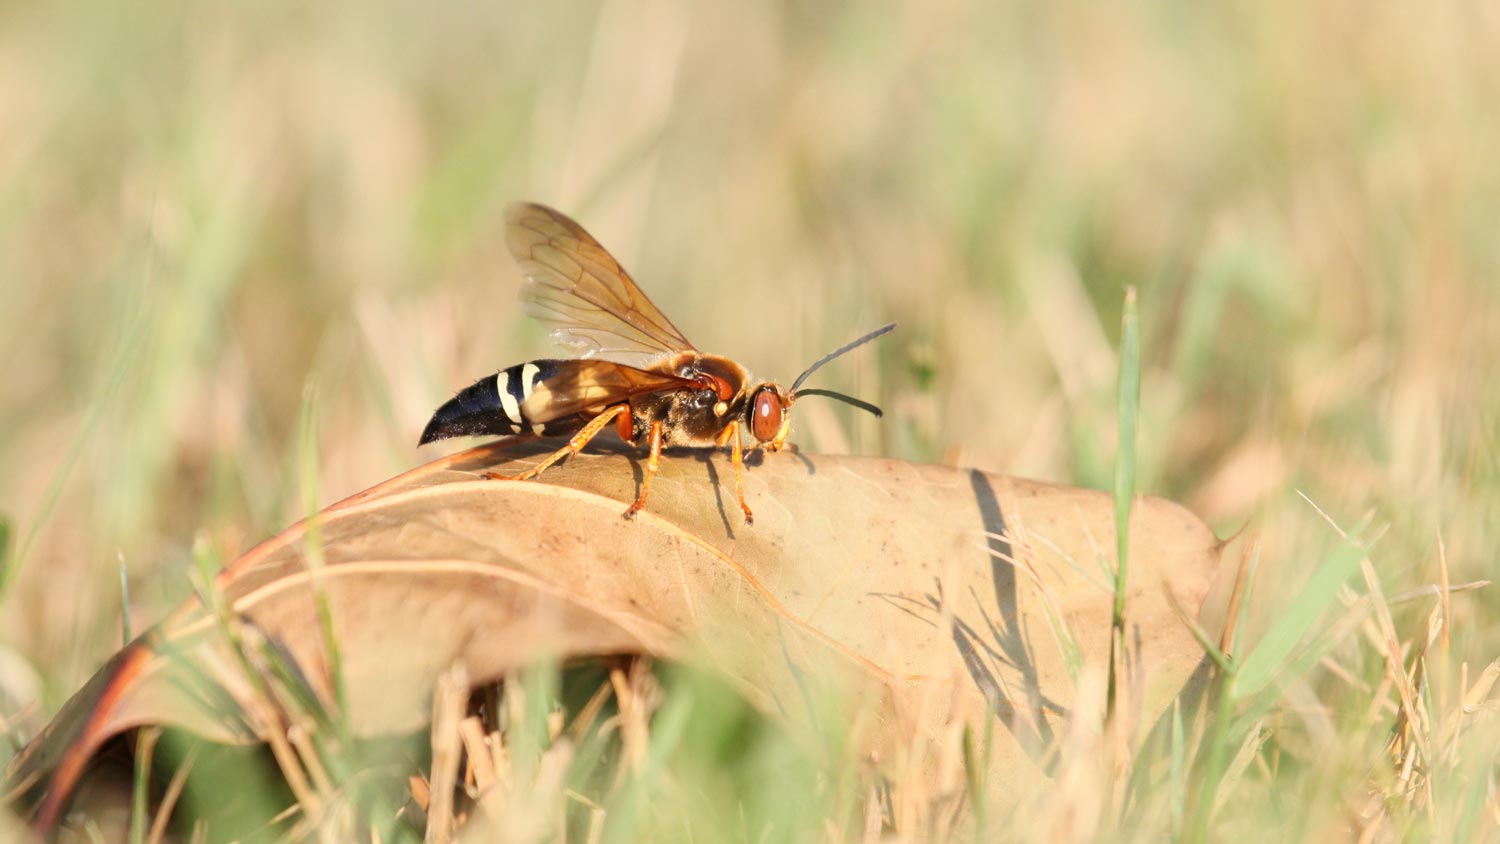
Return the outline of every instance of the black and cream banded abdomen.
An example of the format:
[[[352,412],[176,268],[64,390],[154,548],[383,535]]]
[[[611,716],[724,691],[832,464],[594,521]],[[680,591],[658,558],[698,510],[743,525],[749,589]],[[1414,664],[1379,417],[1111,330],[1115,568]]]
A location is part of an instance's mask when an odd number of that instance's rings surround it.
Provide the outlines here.
[[[574,361],[552,360],[536,360],[512,366],[484,378],[461,391],[437,410],[424,430],[419,445],[456,436],[495,436],[525,434],[540,436],[560,436],[575,433],[588,420],[573,408],[561,408],[546,385]]]

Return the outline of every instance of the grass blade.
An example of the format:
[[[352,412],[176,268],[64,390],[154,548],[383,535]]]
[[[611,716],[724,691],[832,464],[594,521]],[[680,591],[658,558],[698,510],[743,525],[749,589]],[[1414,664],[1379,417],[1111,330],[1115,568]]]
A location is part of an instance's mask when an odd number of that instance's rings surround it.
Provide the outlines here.
[[[130,844],[145,844],[149,818],[148,797],[151,769],[155,746],[161,735],[161,728],[149,727],[139,731],[135,755],[135,764],[130,827]]]
[[[1136,484],[1136,437],[1140,390],[1140,340],[1135,287],[1126,290],[1122,327],[1118,387],[1118,443],[1114,488],[1117,564],[1114,581],[1115,591],[1111,631],[1111,646],[1107,698],[1107,712],[1113,714],[1116,702],[1118,663],[1123,656],[1125,603],[1128,569],[1129,522]]]
[[[128,575],[123,552],[118,555],[119,567],[119,577],[121,593],[122,633],[122,643],[130,643],[133,638],[133,627],[130,608],[130,601]]]
[[[10,518],[0,513],[0,584],[8,580],[8,574],[11,562],[10,548],[11,544],[12,528]],[[4,592],[0,592],[1,597]]]
[[[333,724],[345,747],[350,743],[347,728],[347,700],[341,656],[331,605],[323,582],[324,558],[319,510],[317,403],[317,388],[310,380],[305,386],[299,422],[298,473],[307,526],[306,535],[306,561],[312,576],[320,627],[328,663],[330,685],[334,698]]]
[[[1312,575],[1293,601],[1240,664],[1234,689],[1235,700],[1242,700],[1255,694],[1272,682],[1284,662],[1316,622],[1333,603],[1339,589],[1359,567],[1367,552],[1352,534],[1334,550]]]

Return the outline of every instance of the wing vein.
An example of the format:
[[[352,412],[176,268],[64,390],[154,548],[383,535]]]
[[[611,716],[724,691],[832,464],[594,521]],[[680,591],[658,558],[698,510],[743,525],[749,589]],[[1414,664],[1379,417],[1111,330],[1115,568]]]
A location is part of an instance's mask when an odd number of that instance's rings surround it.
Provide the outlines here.
[[[606,250],[575,222],[555,210],[536,204],[525,203],[512,206],[507,213],[507,244],[526,278],[521,297],[529,314],[550,327],[551,336],[560,343],[580,349],[584,357],[607,355],[618,362],[636,365],[648,363],[672,353],[696,349],[642,291]]]

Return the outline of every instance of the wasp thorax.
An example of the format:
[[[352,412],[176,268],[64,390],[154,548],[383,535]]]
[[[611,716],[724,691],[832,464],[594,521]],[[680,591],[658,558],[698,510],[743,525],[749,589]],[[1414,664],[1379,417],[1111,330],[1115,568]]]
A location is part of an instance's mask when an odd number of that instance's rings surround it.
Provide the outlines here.
[[[751,431],[758,441],[765,442],[773,440],[779,433],[782,426],[784,408],[781,400],[774,388],[768,386],[756,391],[751,410]]]

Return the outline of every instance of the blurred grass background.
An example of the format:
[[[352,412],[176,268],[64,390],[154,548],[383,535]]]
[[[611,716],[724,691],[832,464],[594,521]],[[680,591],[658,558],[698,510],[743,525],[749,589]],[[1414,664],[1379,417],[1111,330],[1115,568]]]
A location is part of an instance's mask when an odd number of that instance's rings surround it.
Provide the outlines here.
[[[787,379],[827,349],[890,318],[899,333],[818,376],[888,408],[880,423],[825,403],[799,404],[795,439],[805,447],[965,465],[1108,489],[1115,438],[1115,347],[1125,286],[1139,287],[1144,351],[1138,490],[1183,500],[1225,535],[1254,520],[1268,571],[1295,577],[1339,540],[1296,490],[1346,525],[1368,512],[1389,525],[1374,562],[1392,590],[1434,582],[1439,535],[1456,583],[1493,575],[1500,520],[1500,73],[1500,8],[1492,4],[1059,2],[862,4],[345,2],[223,4],[96,1],[0,4],[0,425],[0,514],[12,525],[0,614],[0,696],[6,717],[44,718],[119,644],[123,563],[137,630],[186,595],[195,537],[228,559],[300,516],[297,426],[307,384],[316,384],[320,499],[325,504],[419,463],[415,437],[435,405],[485,371],[556,351],[516,305],[519,277],[503,246],[502,207],[513,199],[543,200],[575,216],[611,249],[699,347],[735,356],[760,375]],[[1500,655],[1497,602],[1484,592],[1454,599],[1455,652],[1480,665]]]

